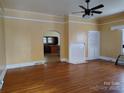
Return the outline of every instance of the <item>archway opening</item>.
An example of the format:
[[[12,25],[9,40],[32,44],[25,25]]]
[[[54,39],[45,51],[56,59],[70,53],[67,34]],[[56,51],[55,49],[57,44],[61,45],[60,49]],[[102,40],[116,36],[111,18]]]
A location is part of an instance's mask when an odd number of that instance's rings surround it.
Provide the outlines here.
[[[47,31],[49,32],[45,32],[43,36],[44,51],[44,57],[46,61],[46,63],[55,63],[60,62],[60,44],[61,46],[60,39],[60,33],[59,33],[55,31]]]

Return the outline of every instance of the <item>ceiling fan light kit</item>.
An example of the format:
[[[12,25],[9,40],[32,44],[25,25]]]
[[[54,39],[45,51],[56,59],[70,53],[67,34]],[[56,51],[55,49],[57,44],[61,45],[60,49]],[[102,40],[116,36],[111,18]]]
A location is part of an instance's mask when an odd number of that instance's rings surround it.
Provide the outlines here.
[[[98,5],[92,8],[89,8],[89,4],[90,0],[86,0],[87,6],[87,7],[86,9],[83,5],[79,5],[79,7],[83,9],[83,11],[77,12],[72,12],[72,14],[81,13],[83,13],[82,17],[85,18],[89,18],[93,16],[95,14],[101,14],[103,12],[96,9],[99,9],[104,7],[104,5],[102,4]]]

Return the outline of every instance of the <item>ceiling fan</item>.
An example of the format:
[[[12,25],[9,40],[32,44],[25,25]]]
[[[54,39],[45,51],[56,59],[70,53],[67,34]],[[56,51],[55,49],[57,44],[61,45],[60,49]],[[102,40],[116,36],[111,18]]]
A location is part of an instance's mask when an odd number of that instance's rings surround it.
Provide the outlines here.
[[[85,6],[79,5],[79,7],[83,9],[83,11],[77,12],[72,12],[72,14],[81,13],[85,13],[82,15],[83,19],[85,16],[93,16],[95,12],[95,14],[101,14],[103,12],[101,11],[96,10],[104,7],[104,6],[105,5],[101,4],[92,8],[89,8],[89,4],[90,0],[86,0],[87,6],[87,8],[83,7]]]

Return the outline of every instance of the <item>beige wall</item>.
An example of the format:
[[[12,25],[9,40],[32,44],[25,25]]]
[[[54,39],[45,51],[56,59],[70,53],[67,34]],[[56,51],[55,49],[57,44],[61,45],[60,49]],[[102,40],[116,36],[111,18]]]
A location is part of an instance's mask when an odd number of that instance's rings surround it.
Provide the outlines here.
[[[121,54],[122,45],[121,47],[122,41],[122,35],[121,31],[117,30],[112,31],[111,28],[111,27],[115,26],[124,25],[124,13],[121,13],[113,15],[106,17],[100,18],[99,20],[99,24],[102,24],[100,25],[99,25],[99,29],[101,32],[101,56],[110,57],[116,57],[120,54]]]
[[[1,76],[6,67],[6,63],[5,50],[5,39],[4,26],[4,22],[3,15],[4,17],[3,13],[4,14],[3,8],[1,6],[2,1],[0,0],[0,82],[3,76]]]
[[[6,50],[7,60],[7,64],[15,64],[35,61],[40,60],[44,60],[43,45],[43,40],[42,42],[43,34],[44,32],[53,31],[58,31],[61,35],[61,45],[60,50],[61,48],[61,58],[66,58],[65,45],[66,41],[65,38],[64,23],[58,21],[62,21],[61,19],[57,18],[56,19],[58,23],[54,22],[53,16],[46,16],[49,18],[45,20],[41,17],[45,15],[40,15],[39,19],[37,21],[33,15],[31,19],[34,19],[32,20],[24,20],[26,19],[30,17],[25,14],[26,16],[23,15],[23,18],[26,18],[24,19],[17,19],[17,18],[21,18],[20,17],[21,14],[22,16],[23,11],[20,11],[20,15],[18,15],[13,15],[17,17],[15,18],[6,18],[5,21],[6,40]],[[6,13],[6,16],[12,16]],[[37,16],[39,16],[38,13]],[[39,20],[41,21],[38,21]]]
[[[6,41],[7,57],[7,63],[9,64],[14,63],[29,62],[33,61],[42,60],[44,59],[43,48],[43,41],[42,43],[43,34],[46,30],[46,32],[51,29],[51,30],[55,30],[61,33],[61,58],[65,58],[65,54],[64,37],[64,25],[60,24],[43,23],[32,22],[28,21],[17,20],[5,19],[6,29]]]

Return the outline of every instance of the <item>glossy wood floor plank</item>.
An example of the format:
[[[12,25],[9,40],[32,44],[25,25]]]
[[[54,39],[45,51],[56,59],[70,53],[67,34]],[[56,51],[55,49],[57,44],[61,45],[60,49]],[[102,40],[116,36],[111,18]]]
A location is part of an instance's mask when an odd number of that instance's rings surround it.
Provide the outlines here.
[[[124,66],[115,66],[114,63],[106,62],[108,61],[99,60],[95,60],[93,61],[89,61],[89,63],[76,65],[65,63],[59,63],[44,65],[38,65],[30,67],[27,67],[9,70],[8,69],[7,74],[5,78],[5,82],[2,90],[1,93],[124,93]]]

